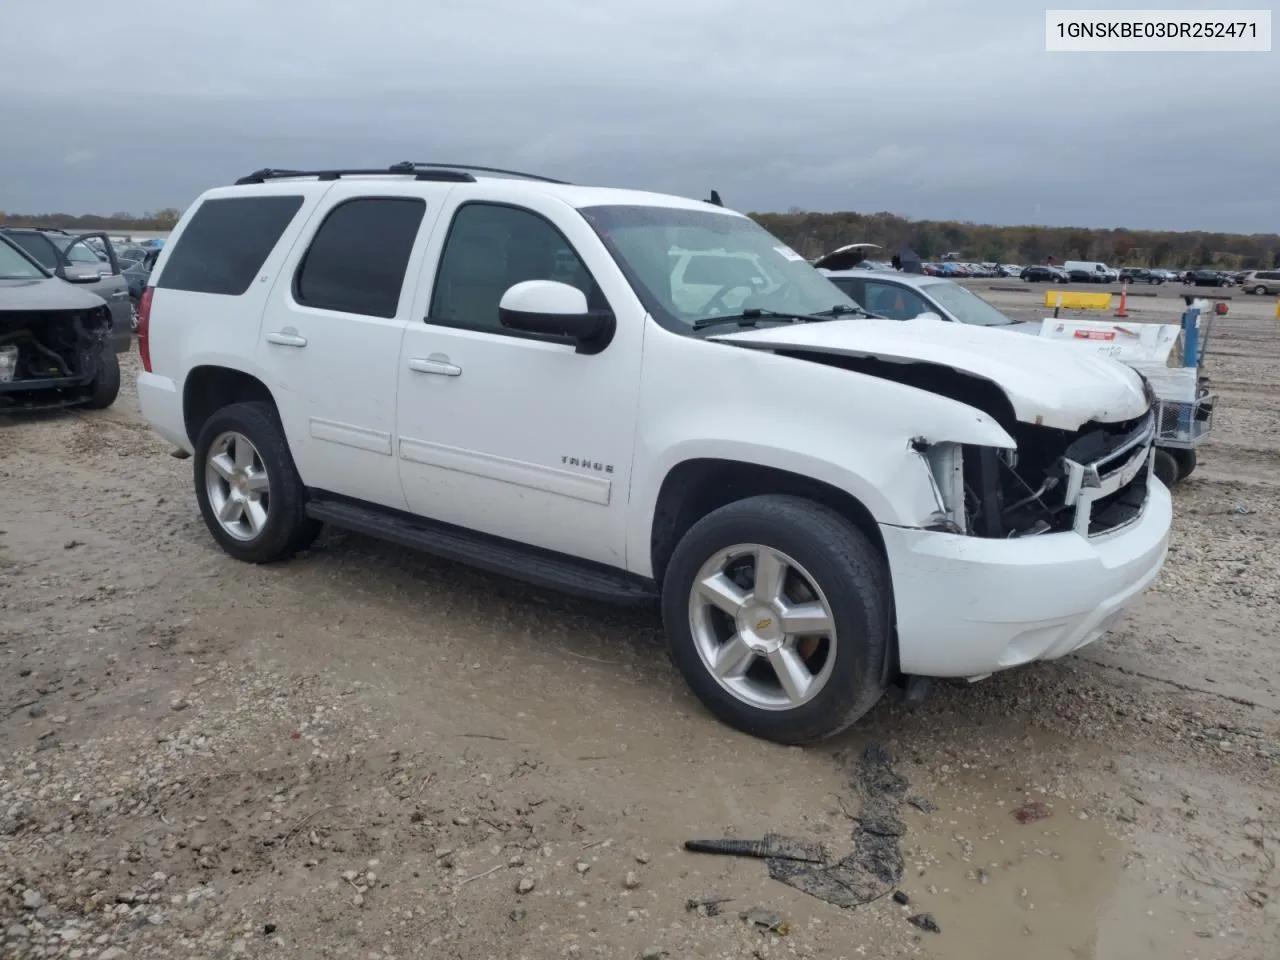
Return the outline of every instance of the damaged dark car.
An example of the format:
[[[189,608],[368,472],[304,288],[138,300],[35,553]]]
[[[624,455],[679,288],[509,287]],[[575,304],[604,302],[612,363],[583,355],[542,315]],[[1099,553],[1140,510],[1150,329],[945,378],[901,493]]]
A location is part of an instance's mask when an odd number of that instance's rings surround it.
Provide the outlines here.
[[[52,273],[15,244],[0,235],[0,414],[74,406],[99,409],[111,406],[120,390],[120,373],[110,308],[101,297],[79,286],[99,280],[99,272],[69,267]]]

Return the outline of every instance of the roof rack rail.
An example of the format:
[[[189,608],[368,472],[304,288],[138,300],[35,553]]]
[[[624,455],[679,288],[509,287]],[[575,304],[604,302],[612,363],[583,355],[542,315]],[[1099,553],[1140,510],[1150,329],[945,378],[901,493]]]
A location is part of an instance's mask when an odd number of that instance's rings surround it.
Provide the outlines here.
[[[394,166],[410,170],[436,169],[443,170],[468,171],[478,173],[488,173],[521,178],[562,185],[571,185],[569,182],[540,175],[494,167],[448,163],[405,161]]]
[[[402,163],[386,168],[360,168],[317,170],[302,170],[263,168],[236,180],[235,185],[261,184],[273,179],[312,177],[322,181],[336,180],[346,176],[398,175],[414,175],[417,180],[456,182],[475,182],[475,177],[465,171],[454,169],[430,169]]]

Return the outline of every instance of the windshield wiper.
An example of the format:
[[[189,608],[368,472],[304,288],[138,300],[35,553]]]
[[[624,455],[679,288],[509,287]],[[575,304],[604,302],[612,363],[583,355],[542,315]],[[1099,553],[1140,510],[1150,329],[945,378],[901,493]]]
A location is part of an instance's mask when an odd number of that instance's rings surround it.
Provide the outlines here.
[[[870,318],[876,316],[858,305],[848,305],[838,304],[826,310],[820,311],[810,315],[812,317],[826,319],[844,315],[859,315]]]
[[[809,314],[799,313],[788,313],[759,308],[748,308],[738,314],[703,318],[694,323],[692,329],[699,330],[714,326],[732,323],[744,328],[755,327],[760,319],[784,321],[790,323],[816,322],[828,320],[840,315],[860,313],[869,316],[861,308],[842,305],[837,305],[827,310]]]
[[[736,324],[742,327],[755,327],[759,319],[779,320],[790,322],[794,322],[799,319],[798,315],[759,308],[748,308],[737,314],[701,318],[692,325],[692,330],[699,330],[714,326],[728,324]]]

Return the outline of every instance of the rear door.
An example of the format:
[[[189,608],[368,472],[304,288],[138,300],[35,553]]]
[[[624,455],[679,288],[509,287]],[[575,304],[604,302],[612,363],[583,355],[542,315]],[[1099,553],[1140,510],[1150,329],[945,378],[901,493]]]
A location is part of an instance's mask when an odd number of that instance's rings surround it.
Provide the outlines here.
[[[401,510],[406,503],[393,450],[401,341],[417,286],[417,265],[451,185],[438,183],[337,181],[301,231],[269,297],[257,349],[257,363],[273,389],[296,464],[306,485]]]

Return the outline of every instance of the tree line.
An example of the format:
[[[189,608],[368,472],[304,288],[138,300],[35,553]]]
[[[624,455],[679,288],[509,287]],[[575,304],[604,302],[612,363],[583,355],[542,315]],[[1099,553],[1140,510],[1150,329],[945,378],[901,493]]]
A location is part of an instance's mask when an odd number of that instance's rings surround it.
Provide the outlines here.
[[[56,227],[72,232],[111,231],[165,231],[173,229],[183,212],[175,208],[166,208],[156,212],[138,215],[122,212],[109,215],[84,214],[78,215],[62,213],[28,214],[10,213],[0,210],[0,225],[14,227]]]
[[[851,212],[809,213],[794,209],[785,213],[752,213],[751,217],[809,259],[851,242],[874,242],[885,248],[885,258],[907,246],[927,261],[951,252],[968,261],[1026,264],[1069,260],[1100,260],[1116,266],[1253,269],[1280,268],[1280,234],[1244,234],[1034,226],[999,226],[953,221],[912,220],[886,212],[867,214]],[[162,231],[174,228],[182,211],[168,207],[154,213],[98,215],[0,213],[0,226],[55,226],[69,231],[128,230]]]
[[[1069,260],[1095,260],[1118,266],[1195,268],[1214,267],[1238,270],[1280,268],[1280,234],[1238,234],[1196,231],[1189,232],[1033,226],[998,226],[952,221],[910,220],[887,212],[864,214],[852,212],[808,213],[793,209],[785,213],[750,214],[754,219],[800,253],[810,259],[852,242],[879,243],[884,249],[884,259],[908,246],[926,261],[954,252],[964,261],[1027,264]]]

